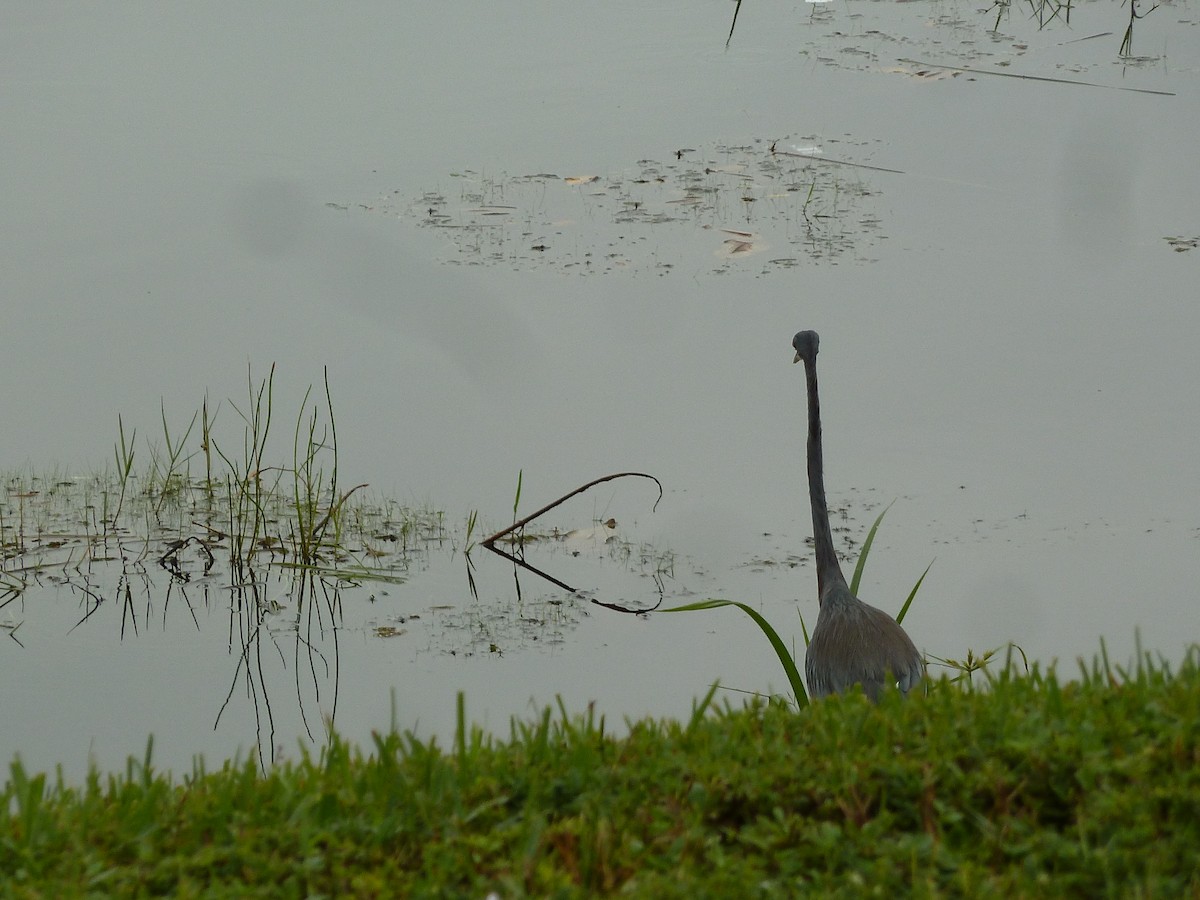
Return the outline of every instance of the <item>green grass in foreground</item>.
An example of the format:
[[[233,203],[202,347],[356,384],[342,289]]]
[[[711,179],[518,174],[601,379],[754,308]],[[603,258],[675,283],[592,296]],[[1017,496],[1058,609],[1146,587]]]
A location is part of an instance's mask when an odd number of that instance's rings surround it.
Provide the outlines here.
[[[124,777],[91,776],[84,788],[52,787],[14,763],[0,809],[0,893],[6,896],[150,895],[325,896],[569,896],[617,893],[658,897],[837,895],[1091,896],[1195,896],[1200,889],[1200,655],[1195,648],[1177,673],[1145,665],[1122,680],[1098,664],[1079,682],[1062,684],[1052,675],[1000,676],[987,691],[973,692],[940,681],[925,698],[888,696],[876,707],[857,694],[823,701],[798,712],[779,704],[695,715],[690,722],[632,722],[628,736],[615,740],[600,721],[547,711],[539,722],[514,723],[511,740],[499,742],[462,728],[450,749],[396,734],[378,737],[369,754],[336,741],[320,755],[259,774],[251,761],[174,782],[133,761]]]

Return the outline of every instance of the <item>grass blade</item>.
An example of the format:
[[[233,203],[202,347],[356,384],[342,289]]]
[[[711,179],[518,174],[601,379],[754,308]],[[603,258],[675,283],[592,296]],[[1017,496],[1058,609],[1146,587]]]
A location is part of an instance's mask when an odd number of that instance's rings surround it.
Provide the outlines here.
[[[925,577],[933,564],[933,560],[919,578],[907,598],[896,618],[897,624],[902,624],[903,620]]]
[[[516,522],[520,499],[523,479],[523,469],[520,469],[518,475],[518,479],[513,506],[513,521]]]
[[[785,671],[796,704],[799,708],[808,705],[808,696],[798,669],[794,660],[780,636],[765,618],[751,607],[743,603],[718,599],[711,599],[664,610],[664,612],[680,612],[720,608],[727,606],[735,606],[751,617],[767,637],[775,651]]]
[[[895,501],[893,501],[882,511],[871,526],[856,564],[850,586],[851,593],[858,597],[859,585],[866,561],[878,528],[884,517]]]

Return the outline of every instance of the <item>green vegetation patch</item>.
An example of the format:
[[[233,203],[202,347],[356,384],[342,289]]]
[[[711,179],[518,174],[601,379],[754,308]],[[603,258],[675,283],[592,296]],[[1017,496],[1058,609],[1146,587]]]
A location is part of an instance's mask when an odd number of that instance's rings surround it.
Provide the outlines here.
[[[419,896],[562,896],[625,893],[654,897],[941,894],[977,896],[1179,896],[1200,890],[1200,650],[1194,647],[1178,672],[1147,664],[1123,678],[1096,668],[1080,682],[1061,684],[1053,674],[1000,675],[982,692],[940,681],[923,697],[886,696],[875,706],[858,694],[831,698],[797,711],[778,703],[707,712],[705,700],[688,723],[637,721],[618,739],[594,716],[547,710],[538,721],[513,723],[510,739],[498,741],[468,727],[460,704],[458,737],[449,749],[397,733],[379,736],[368,753],[335,739],[321,754],[259,772],[252,760],[206,774],[201,765],[179,784],[153,770],[149,756],[119,776],[92,775],[82,788],[53,786],[14,762],[0,808],[0,875],[10,896],[124,895]]]

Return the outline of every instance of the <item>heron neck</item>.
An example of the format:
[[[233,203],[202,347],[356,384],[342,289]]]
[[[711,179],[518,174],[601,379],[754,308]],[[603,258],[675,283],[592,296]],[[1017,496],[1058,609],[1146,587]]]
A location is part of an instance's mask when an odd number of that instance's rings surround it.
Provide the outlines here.
[[[805,359],[805,368],[808,398],[808,425],[807,464],[816,556],[819,595],[823,600],[827,588],[837,582],[845,583],[834,547],[823,480],[822,432],[815,363]]]

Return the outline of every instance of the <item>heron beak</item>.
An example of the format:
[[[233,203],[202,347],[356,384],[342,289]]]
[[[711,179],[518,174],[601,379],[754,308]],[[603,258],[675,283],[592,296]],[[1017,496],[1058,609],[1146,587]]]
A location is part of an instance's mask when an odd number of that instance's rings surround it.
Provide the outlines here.
[[[801,356],[799,352],[797,351],[795,356],[793,360],[793,364],[795,364],[801,361]]]

